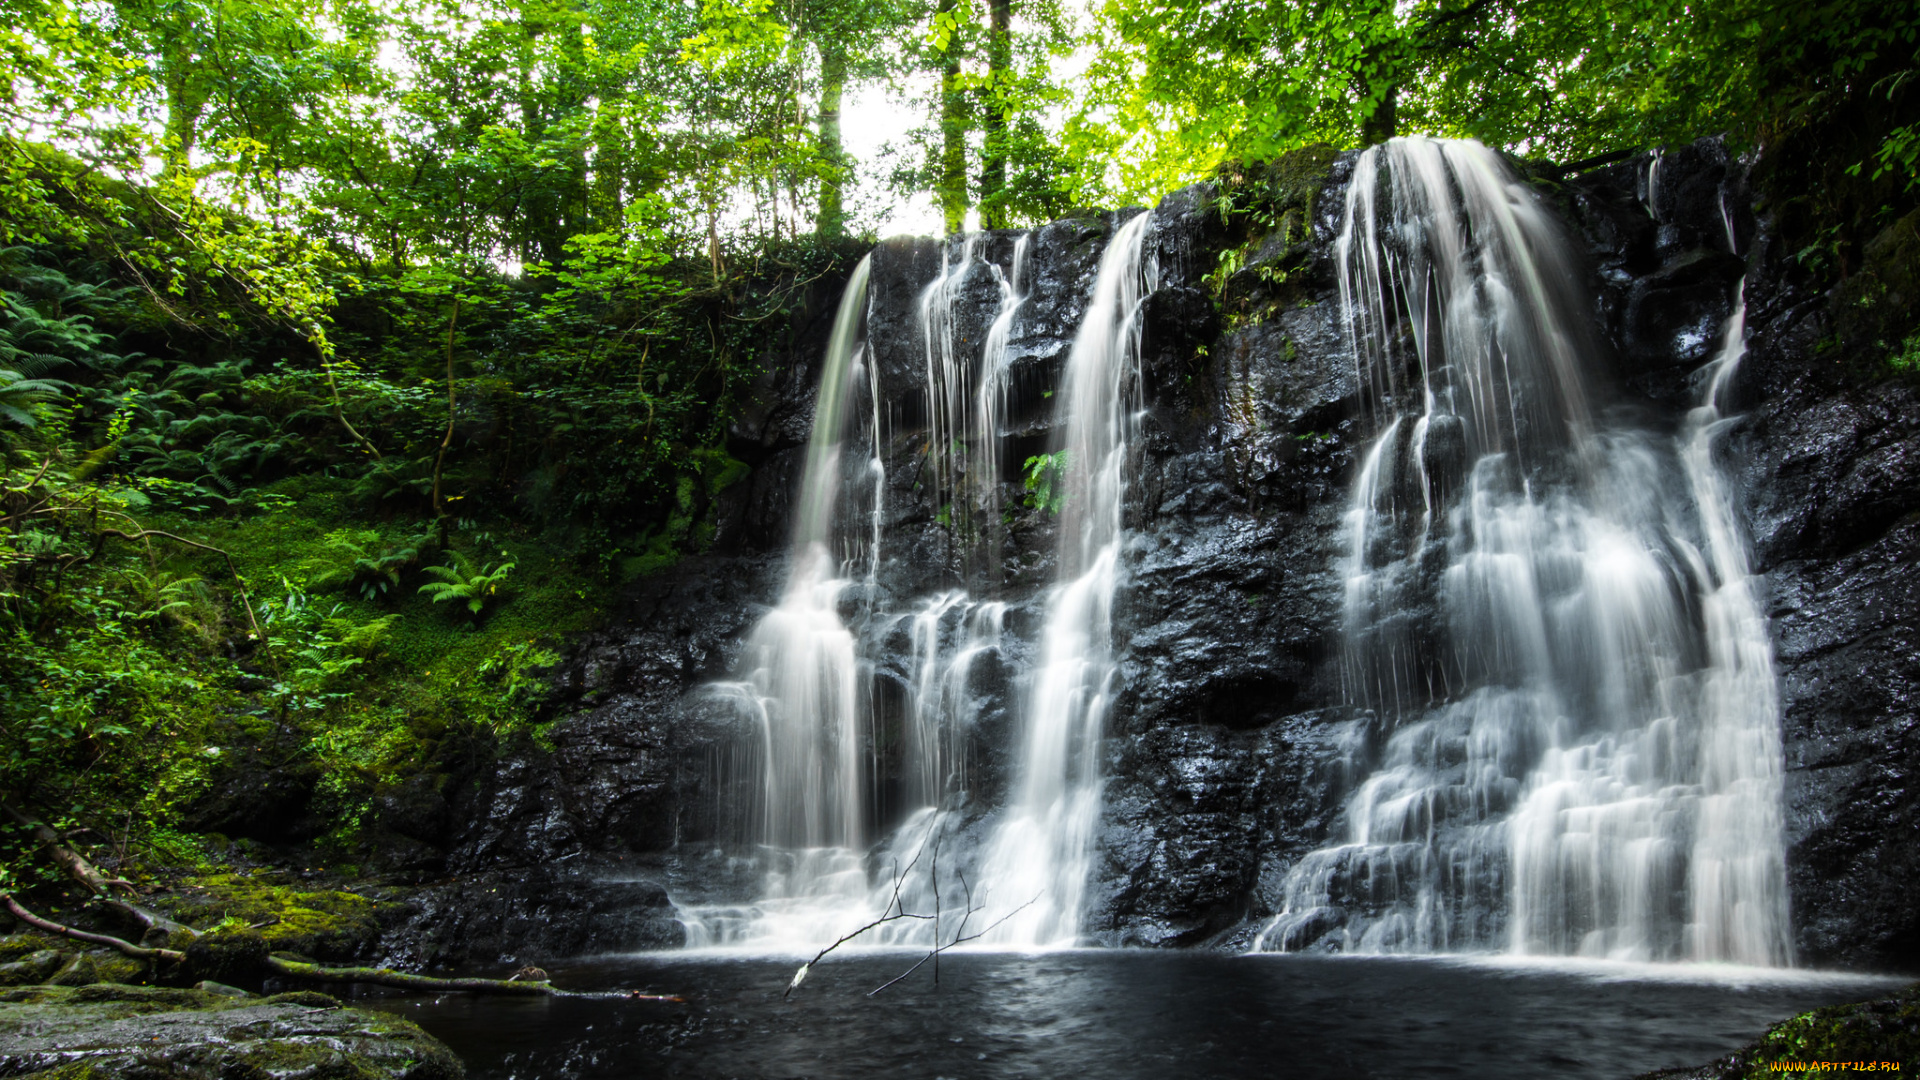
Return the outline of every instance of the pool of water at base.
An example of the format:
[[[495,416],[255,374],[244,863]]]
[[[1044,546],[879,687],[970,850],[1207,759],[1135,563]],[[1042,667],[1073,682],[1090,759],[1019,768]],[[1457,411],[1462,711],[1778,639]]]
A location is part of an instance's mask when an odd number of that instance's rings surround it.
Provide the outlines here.
[[[404,1014],[453,1047],[467,1063],[471,1080],[628,1080],[632,1078],[868,1078],[1195,1080],[1442,1077],[1623,1080],[1660,1067],[1701,1064],[1754,1039],[1772,1023],[1813,1006],[1870,998],[1902,980],[1799,972],[1486,960],[1179,954],[1092,950],[1032,954],[950,953],[941,958],[937,986],[931,964],[876,996],[868,994],[915,962],[914,954],[868,953],[829,956],[783,1001],[798,959],[653,953],[548,965],[555,984],[574,989],[630,989],[684,995],[680,1004],[598,999],[527,999],[446,995],[433,999],[371,996],[358,1003]]]

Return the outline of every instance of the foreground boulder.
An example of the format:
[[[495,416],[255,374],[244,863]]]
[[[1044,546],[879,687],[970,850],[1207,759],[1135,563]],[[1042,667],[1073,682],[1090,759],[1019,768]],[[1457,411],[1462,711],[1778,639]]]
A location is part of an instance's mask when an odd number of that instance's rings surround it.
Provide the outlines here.
[[[263,997],[235,997],[228,993],[101,984],[76,989],[39,985],[0,992],[0,1075],[57,1080],[124,1078],[198,1080],[309,1080],[344,1076],[363,1080],[457,1080],[465,1075],[460,1061],[448,1048],[406,1020],[376,1012],[345,1008],[335,998],[309,991]]]

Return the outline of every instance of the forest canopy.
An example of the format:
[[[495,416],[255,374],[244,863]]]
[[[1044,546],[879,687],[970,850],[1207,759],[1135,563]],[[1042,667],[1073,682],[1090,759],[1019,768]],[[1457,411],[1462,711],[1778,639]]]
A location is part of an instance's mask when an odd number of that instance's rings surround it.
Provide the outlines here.
[[[1776,213],[1808,273],[1846,280],[1868,238],[1912,210],[1920,175],[1920,7],[1908,0],[1296,0],[489,0],[1,0],[0,140],[0,795],[105,831],[108,810],[158,858],[193,856],[186,832],[234,827],[200,802],[228,746],[273,746],[282,774],[304,776],[315,809],[284,835],[349,845],[373,796],[457,738],[539,737],[541,673],[564,634],[593,624],[604,585],[653,571],[712,542],[716,502],[756,464],[728,433],[751,389],[870,243],[890,202],[927,197],[949,229],[1030,225],[1086,207],[1150,203],[1169,190],[1309,146],[1358,147],[1401,133],[1475,137],[1551,172],[1715,134],[1758,159]],[[857,159],[845,134],[880,111],[911,118],[887,152]]]

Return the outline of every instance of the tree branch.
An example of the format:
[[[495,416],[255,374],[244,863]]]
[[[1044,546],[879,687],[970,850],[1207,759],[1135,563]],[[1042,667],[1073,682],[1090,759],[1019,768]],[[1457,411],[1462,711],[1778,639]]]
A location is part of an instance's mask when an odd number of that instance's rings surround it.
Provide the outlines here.
[[[0,810],[29,832],[47,851],[50,857],[73,879],[97,895],[106,896],[115,885],[137,893],[137,889],[132,883],[120,878],[108,877],[83,856],[68,846],[58,832],[43,822],[23,812],[9,803],[0,802]]]
[[[280,956],[270,956],[266,962],[275,971],[286,976],[326,982],[371,984],[407,990],[472,992],[513,996],[537,996],[682,1002],[684,998],[674,995],[643,994],[633,991],[580,992],[561,990],[544,981],[501,980],[480,978],[436,978],[381,968],[356,967],[338,968],[294,961]]]
[[[141,959],[179,962],[185,959],[184,952],[163,948],[146,948],[113,936],[78,930],[43,918],[27,910],[10,893],[5,896],[6,906],[17,919],[46,932],[80,941],[112,947],[126,955]]]
[[[481,978],[436,978],[380,968],[358,967],[338,968],[297,961],[272,954],[265,961],[270,970],[285,976],[332,983],[361,983],[410,990],[446,992],[451,991],[508,995],[680,1002],[685,999],[676,995],[645,994],[635,991],[574,992],[558,989],[545,981],[500,980]],[[8,908],[18,920],[49,933],[88,943],[112,947],[126,955],[140,959],[185,962],[185,952],[166,948],[146,948],[110,935],[82,931],[48,920],[28,911],[12,894],[2,894]],[[131,904],[112,902],[113,906],[148,927],[184,930],[198,938],[197,931]]]

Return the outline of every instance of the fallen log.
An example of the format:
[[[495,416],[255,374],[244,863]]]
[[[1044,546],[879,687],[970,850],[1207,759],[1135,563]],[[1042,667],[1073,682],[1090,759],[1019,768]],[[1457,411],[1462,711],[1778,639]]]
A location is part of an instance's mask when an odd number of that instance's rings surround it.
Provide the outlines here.
[[[330,967],[270,954],[265,961],[270,970],[288,977],[335,983],[360,983],[427,992],[464,992],[502,995],[682,1002],[680,996],[651,994],[625,990],[576,992],[558,989],[545,980],[491,979],[473,977],[439,978],[381,968],[361,967]],[[129,956],[142,959],[184,962],[187,954],[173,949],[144,947],[110,935],[79,930],[35,915],[10,894],[0,894],[13,915],[30,926],[70,939],[111,947]],[[200,935],[189,927],[132,904],[110,900],[112,907],[133,917],[144,926],[184,931],[198,939]]]
[[[347,968],[329,967],[296,961],[280,956],[269,956],[268,963],[276,972],[291,977],[338,983],[361,983],[403,989],[437,992],[455,991],[520,996],[643,1000],[669,1002],[683,1002],[680,996],[645,994],[629,991],[581,992],[558,989],[544,981],[501,980],[469,977],[457,978],[436,978],[382,968],[352,967]]]

